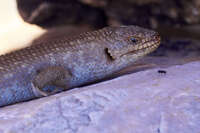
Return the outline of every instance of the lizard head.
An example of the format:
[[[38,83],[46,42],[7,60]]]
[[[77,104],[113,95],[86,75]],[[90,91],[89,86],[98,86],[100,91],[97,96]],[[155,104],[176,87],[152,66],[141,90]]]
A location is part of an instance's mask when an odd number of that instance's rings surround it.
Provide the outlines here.
[[[138,58],[143,56],[153,51],[159,46],[160,42],[160,37],[158,33],[157,32],[146,29],[136,26],[122,26],[120,27],[110,27],[109,31],[110,30],[111,31],[110,36],[111,39],[110,40],[105,51],[109,57],[110,58],[113,60],[120,59],[118,58],[123,58],[129,56],[137,57]]]

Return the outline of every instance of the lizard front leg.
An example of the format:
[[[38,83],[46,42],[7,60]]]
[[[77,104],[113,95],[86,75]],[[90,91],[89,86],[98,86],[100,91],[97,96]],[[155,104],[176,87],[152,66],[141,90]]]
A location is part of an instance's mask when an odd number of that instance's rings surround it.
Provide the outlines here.
[[[42,96],[46,96],[54,94],[60,92],[69,88],[68,83],[71,77],[71,73],[70,75],[69,71],[62,67],[58,66],[53,66],[46,68],[39,71],[34,78],[32,82],[32,84],[33,92],[37,95]],[[47,89],[45,88],[49,86],[51,89]],[[51,88],[55,87],[54,89]]]

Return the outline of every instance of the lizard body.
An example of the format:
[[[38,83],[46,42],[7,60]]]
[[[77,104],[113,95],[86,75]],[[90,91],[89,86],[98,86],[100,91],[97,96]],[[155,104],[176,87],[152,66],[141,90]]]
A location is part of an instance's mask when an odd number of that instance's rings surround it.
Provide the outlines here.
[[[97,31],[87,32],[71,38],[64,38],[61,40],[54,41],[47,44],[35,45],[4,55],[0,56],[0,107],[3,106],[20,102],[25,101],[44,96],[47,96],[58,92],[87,84],[104,78],[132,64],[137,60],[147,54],[155,50],[160,45],[160,38],[157,32],[149,30],[136,26],[122,26],[118,27],[107,27]]]

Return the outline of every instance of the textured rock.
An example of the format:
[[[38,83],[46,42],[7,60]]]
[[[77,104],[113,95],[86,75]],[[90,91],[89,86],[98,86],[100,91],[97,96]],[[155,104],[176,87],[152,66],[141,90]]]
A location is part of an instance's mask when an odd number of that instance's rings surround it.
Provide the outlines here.
[[[85,4],[86,4],[96,7],[106,7],[108,5],[109,1],[110,0],[78,0],[81,2]]]
[[[199,0],[168,0],[170,1],[162,0],[58,0],[47,0],[49,1],[40,0],[34,1],[36,0],[17,0],[19,12],[23,19],[27,22],[39,25],[46,28],[60,25],[73,24],[81,25],[84,24],[88,24],[98,28],[103,27],[107,25],[115,25],[121,24],[125,25],[130,24],[134,24],[142,26],[154,28],[166,26],[175,27],[182,27],[186,25],[200,24],[200,4]]]
[[[133,0],[135,1],[128,0],[122,1],[124,0],[119,0],[115,1],[112,1],[109,5],[105,10],[108,17],[109,23],[110,24],[112,25],[116,23],[119,24],[134,24],[147,27],[156,28],[165,26],[176,27],[181,27],[188,25],[199,24],[200,20],[200,4],[199,0],[168,0],[170,1],[162,0],[142,0],[140,3],[139,0]]]
[[[6,107],[0,109],[0,133],[71,133],[123,133],[121,132],[130,133],[198,133],[200,130],[200,77],[200,62],[194,62],[186,64],[174,66],[167,68],[153,69],[135,73],[117,78],[112,80],[86,87],[79,88],[52,96],[24,103]],[[159,69],[164,69],[167,73],[158,73]]]
[[[54,0],[36,0],[38,1],[32,0],[28,0],[30,1],[24,0],[17,0],[17,4],[19,12],[19,13],[24,20],[25,21],[32,24],[36,24],[42,27],[47,28],[66,25],[75,24],[80,26],[81,25],[91,25],[97,28],[105,27],[106,23],[106,18],[104,12],[100,9],[88,6],[89,5],[84,5],[76,0],[58,0],[60,1]]]

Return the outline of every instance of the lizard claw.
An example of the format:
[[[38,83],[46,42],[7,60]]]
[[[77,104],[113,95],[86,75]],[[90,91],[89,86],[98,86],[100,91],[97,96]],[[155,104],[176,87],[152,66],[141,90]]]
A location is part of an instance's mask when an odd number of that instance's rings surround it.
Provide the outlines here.
[[[33,83],[32,81],[31,85],[33,89],[32,88],[34,95],[35,93],[35,96],[39,97],[52,95],[63,91],[64,90],[66,89],[59,87],[57,87],[52,85],[51,87],[51,85],[41,89],[33,84]]]

